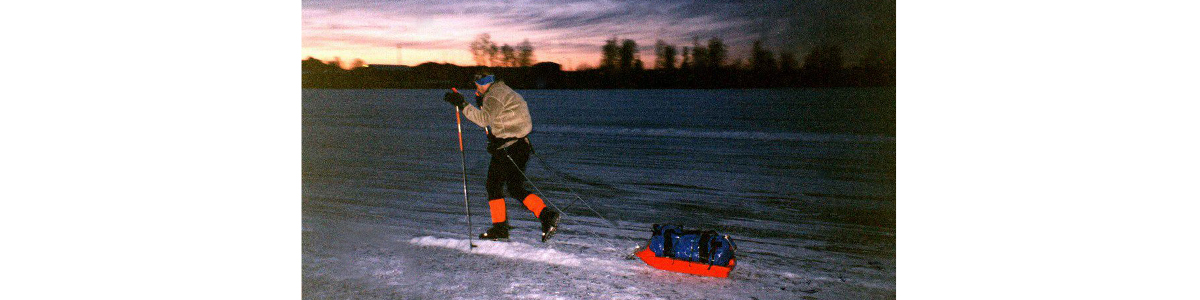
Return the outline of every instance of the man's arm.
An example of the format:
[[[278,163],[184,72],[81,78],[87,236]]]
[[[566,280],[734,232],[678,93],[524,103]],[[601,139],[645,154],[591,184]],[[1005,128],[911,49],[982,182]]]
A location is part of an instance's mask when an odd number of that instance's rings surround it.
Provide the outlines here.
[[[489,99],[485,98],[483,102],[483,108],[477,108],[471,104],[466,104],[462,111],[464,116],[469,120],[481,127],[486,127],[491,125],[493,116],[500,112],[501,106],[498,100],[493,98]]]

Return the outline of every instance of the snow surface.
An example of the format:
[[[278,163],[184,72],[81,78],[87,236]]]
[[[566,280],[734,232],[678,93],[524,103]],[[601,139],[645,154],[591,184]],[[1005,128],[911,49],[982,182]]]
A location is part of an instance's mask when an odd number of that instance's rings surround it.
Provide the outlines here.
[[[460,250],[466,252],[477,254],[532,261],[558,265],[577,267],[581,264],[580,259],[573,255],[550,249],[540,248],[527,244],[496,241],[480,241],[472,242],[478,247],[474,248],[469,248],[470,241],[461,239],[438,238],[430,236],[412,238],[410,242],[417,245],[440,247]]]
[[[523,91],[535,119],[533,142],[540,158],[531,159],[527,171],[550,205],[565,209],[559,233],[550,242],[541,244],[538,220],[516,200],[507,200],[511,242],[473,241],[480,247],[469,249],[467,235],[478,235],[490,224],[483,186],[488,160],[477,126],[464,126],[464,131],[473,228],[468,228],[463,205],[461,172],[453,110],[440,101],[442,90],[305,90],[302,246],[303,297],[311,299],[895,299],[895,262],[894,137],[854,133],[866,114],[817,102],[805,104],[812,91],[781,95],[776,91]],[[648,240],[653,223],[676,223],[691,228],[715,229],[734,238],[739,263],[728,278],[711,278],[658,270],[626,255]],[[745,112],[790,105],[813,116],[765,115]],[[698,109],[683,117],[661,104],[676,102],[678,96]],[[858,97],[865,92],[854,89],[815,93],[824,98]],[[693,120],[730,120],[723,124],[703,124],[703,128],[688,127]],[[597,105],[571,106],[570,102],[547,99],[581,99]],[[813,125],[793,120],[820,119],[824,123]],[[831,126],[842,128],[835,132],[812,131]],[[576,201],[570,190],[580,192],[584,201]],[[839,118],[851,121],[830,125]]]

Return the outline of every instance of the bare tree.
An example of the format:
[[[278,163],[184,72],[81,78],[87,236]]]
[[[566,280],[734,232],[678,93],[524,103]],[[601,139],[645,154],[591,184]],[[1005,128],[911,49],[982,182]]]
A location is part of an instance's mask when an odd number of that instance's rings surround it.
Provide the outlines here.
[[[655,46],[655,52],[656,56],[655,65],[655,69],[675,69],[675,61],[676,51],[674,46],[667,44],[661,40],[657,40]]]
[[[618,62],[620,69],[625,70],[632,70],[635,66],[635,60],[639,60],[637,58],[638,51],[636,42],[630,39],[624,39],[619,49]]]
[[[602,46],[602,58],[598,68],[605,69],[612,69],[617,67],[617,65],[620,47],[617,44],[618,41],[616,37],[606,40],[604,46]]]
[[[511,67],[516,66],[517,60],[517,55],[514,48],[507,44],[503,44],[500,48],[501,55],[502,57],[502,61],[501,65],[504,66]]]
[[[486,51],[490,67],[491,66],[500,66],[502,63],[502,58],[500,54],[500,49],[493,41],[488,47]]]
[[[766,72],[776,70],[777,66],[773,53],[766,49],[765,48],[761,40],[755,40],[752,47],[750,60],[749,63],[752,69],[756,72]]]
[[[496,44],[491,40],[490,34],[484,33],[477,36],[475,40],[470,43],[470,50],[477,66],[486,66],[491,64],[494,60]]]
[[[710,67],[708,49],[699,43],[698,37],[693,37],[693,43],[691,56],[692,60],[692,66],[696,68],[706,68]]]
[[[844,60],[841,53],[841,48],[836,45],[822,45],[814,47],[804,59],[804,63],[803,68],[810,70],[822,72],[830,72],[840,70],[844,64]]]
[[[844,59],[841,53],[841,49],[838,45],[826,44],[814,47],[803,59],[803,65],[801,71],[801,75],[809,85],[824,86],[836,85],[841,78]]]
[[[714,37],[708,41],[708,62],[710,68],[720,68],[724,63],[724,61],[727,57],[727,51],[726,47],[720,38]]]
[[[534,49],[532,45],[527,38],[517,46],[517,67],[525,67],[532,66],[535,60],[534,53],[533,54]]]
[[[692,65],[691,54],[691,50],[688,46],[683,46],[681,54],[682,58],[680,66],[681,69],[691,69]]]
[[[780,53],[779,64],[780,69],[784,72],[789,73],[794,71],[798,68],[798,63],[796,58],[793,52],[787,51],[783,51]]]

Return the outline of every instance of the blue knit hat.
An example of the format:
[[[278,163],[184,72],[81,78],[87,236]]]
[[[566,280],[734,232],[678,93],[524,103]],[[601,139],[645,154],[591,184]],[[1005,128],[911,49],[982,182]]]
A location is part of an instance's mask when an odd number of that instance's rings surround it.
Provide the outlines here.
[[[495,79],[494,75],[485,75],[487,76],[483,76],[476,79],[475,84],[482,86],[485,85],[493,83]]]

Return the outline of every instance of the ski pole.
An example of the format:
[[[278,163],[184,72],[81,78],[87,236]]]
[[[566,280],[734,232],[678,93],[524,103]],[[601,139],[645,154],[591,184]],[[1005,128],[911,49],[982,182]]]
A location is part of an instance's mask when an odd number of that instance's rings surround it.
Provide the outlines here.
[[[463,145],[461,119],[461,108],[456,107],[456,120],[458,131],[458,140],[460,148],[460,153],[462,165],[463,192],[464,196],[464,205],[467,214],[468,228],[468,235],[469,247],[472,248],[478,247],[473,242],[473,226],[471,223],[471,214],[469,206],[467,183],[467,178],[465,166],[465,151]],[[458,93],[457,88],[452,88],[453,93]]]

